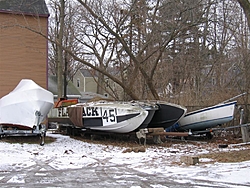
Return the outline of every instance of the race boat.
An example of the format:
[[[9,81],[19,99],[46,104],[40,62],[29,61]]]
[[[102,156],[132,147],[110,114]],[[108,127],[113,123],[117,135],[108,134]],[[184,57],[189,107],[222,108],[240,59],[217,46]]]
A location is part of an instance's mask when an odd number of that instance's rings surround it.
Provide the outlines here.
[[[187,109],[184,107],[176,104],[170,103],[163,101],[151,101],[151,103],[153,102],[158,106],[158,110],[156,110],[152,119],[148,125],[147,128],[157,128],[161,127],[166,128],[170,127],[178,122],[186,113]]]
[[[221,103],[216,105],[205,108],[187,113],[178,123],[166,130],[167,131],[202,131],[213,128],[214,127],[230,121],[233,120],[235,107],[237,102],[236,101],[232,101],[232,102]]]
[[[131,102],[109,101],[97,101],[93,102],[81,103],[74,105],[68,107],[68,114],[69,118],[76,128],[77,127],[98,131],[103,131],[115,133],[128,133],[138,129],[141,125],[146,124],[152,120],[147,119],[149,113],[147,109],[140,104],[136,102]]]
[[[6,127],[18,129],[28,130],[33,129],[41,124],[45,120],[47,115],[53,106],[54,104],[53,94],[38,85],[33,81],[29,79],[22,79],[13,91],[8,94],[0,99],[0,122],[1,128]]]
[[[152,120],[155,114],[155,112],[159,110],[159,106],[154,102],[148,101],[132,101],[132,103],[135,103],[140,106],[144,109],[148,111],[148,115],[146,119],[144,121],[136,130],[137,132],[139,129],[143,129],[148,128],[148,126]]]

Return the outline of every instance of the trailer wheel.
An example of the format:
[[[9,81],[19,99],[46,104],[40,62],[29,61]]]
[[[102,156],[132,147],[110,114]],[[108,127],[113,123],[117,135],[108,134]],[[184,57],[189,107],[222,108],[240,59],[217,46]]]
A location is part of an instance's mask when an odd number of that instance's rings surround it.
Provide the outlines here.
[[[212,136],[211,132],[207,132],[209,133],[206,133],[206,138],[210,140],[211,139],[213,138],[213,134]]]

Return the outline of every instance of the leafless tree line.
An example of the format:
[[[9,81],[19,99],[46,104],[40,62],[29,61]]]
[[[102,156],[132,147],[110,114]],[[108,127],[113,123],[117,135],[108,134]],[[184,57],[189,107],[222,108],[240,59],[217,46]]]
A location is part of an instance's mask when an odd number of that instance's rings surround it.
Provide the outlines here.
[[[62,0],[51,0],[48,5],[51,13],[50,20],[50,73],[57,75],[59,96],[63,96],[63,78],[70,80],[80,67],[90,68],[98,73],[98,93],[109,92],[116,100],[145,99],[161,99],[185,105],[205,105],[217,103],[249,90],[250,86],[249,71],[250,60],[249,45],[249,38],[250,2],[246,0],[235,1],[231,0],[188,0],[184,1],[174,0],[112,0],[108,1],[100,0],[85,1],[81,0],[70,1]],[[111,89],[105,86],[107,79],[112,80]],[[247,104],[248,100],[247,94],[243,99],[242,103]],[[117,89],[118,84],[121,89]]]

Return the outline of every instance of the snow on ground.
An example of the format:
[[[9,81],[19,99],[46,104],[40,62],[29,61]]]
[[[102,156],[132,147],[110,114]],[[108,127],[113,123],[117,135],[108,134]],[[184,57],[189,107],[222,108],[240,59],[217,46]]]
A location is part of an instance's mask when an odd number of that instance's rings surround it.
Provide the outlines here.
[[[109,145],[92,144],[70,138],[69,136],[65,136],[58,134],[52,134],[48,133],[47,136],[58,138],[55,142],[41,146],[37,144],[31,144],[7,143],[0,140],[0,171],[10,171],[14,169],[22,169],[34,165],[37,160],[43,161],[55,169],[79,169],[88,166],[94,167],[101,163],[111,166],[115,164],[123,165],[136,171],[146,173],[150,175],[159,174],[171,180],[181,183],[189,182],[193,180],[206,180],[221,183],[225,183],[229,182],[235,184],[250,186],[250,178],[249,174],[250,170],[250,161],[235,163],[220,163],[214,162],[207,158],[199,158],[200,163],[198,164],[189,166],[185,164],[180,163],[180,156],[193,156],[208,153],[212,151],[216,152],[220,150],[226,151],[237,150],[237,147],[219,148],[215,148],[211,149],[211,147],[206,148],[191,144],[174,144],[170,147],[152,146],[148,146],[145,152],[134,152],[122,153],[127,148],[122,148]],[[13,177],[10,181],[23,181],[17,177]]]

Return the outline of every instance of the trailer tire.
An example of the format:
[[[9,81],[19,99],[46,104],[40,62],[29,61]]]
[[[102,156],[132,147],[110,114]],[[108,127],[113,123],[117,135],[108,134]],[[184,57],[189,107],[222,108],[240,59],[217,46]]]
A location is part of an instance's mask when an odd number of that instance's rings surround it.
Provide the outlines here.
[[[211,132],[207,132],[209,133],[206,133],[206,138],[210,140],[211,139],[213,138],[213,134],[212,136]]]

